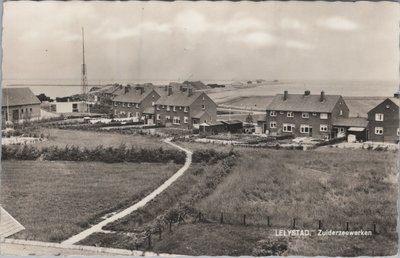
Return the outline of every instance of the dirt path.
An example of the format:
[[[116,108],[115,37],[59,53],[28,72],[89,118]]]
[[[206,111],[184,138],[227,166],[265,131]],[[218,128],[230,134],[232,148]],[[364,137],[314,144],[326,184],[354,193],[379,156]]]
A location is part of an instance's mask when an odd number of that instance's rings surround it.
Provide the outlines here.
[[[164,140],[164,142],[176,148],[185,152],[186,154],[186,160],[184,166],[181,168],[165,182],[151,193],[135,204],[118,213],[83,231],[76,235],[75,235],[64,241],[60,244],[66,244],[71,245],[76,243],[84,239],[90,235],[96,232],[100,232],[103,227],[108,224],[124,217],[128,215],[134,211],[144,206],[167,188],[174,182],[190,167],[192,160],[192,152],[177,145],[171,142],[172,138],[168,138]]]

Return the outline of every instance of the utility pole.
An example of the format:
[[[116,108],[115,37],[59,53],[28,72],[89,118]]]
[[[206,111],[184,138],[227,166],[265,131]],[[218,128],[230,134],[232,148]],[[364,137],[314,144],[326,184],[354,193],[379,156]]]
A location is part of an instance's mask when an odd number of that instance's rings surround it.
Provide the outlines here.
[[[87,70],[85,60],[85,52],[84,35],[84,29],[82,26],[82,59],[81,76],[81,92],[84,98],[86,98],[87,90]]]

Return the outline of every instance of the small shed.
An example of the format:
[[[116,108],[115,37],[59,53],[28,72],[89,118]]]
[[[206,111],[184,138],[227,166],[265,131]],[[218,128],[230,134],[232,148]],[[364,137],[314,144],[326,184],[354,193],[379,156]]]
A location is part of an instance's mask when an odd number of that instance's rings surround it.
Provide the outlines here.
[[[219,121],[224,124],[226,133],[227,132],[234,133],[238,133],[242,132],[243,126],[243,122],[238,120],[229,120],[227,121]]]
[[[225,126],[222,122],[216,121],[217,122],[213,122],[203,123],[199,125],[199,133],[202,134],[217,134],[221,132],[225,132]]]
[[[367,139],[368,132],[367,131],[368,122],[366,118],[360,117],[350,117],[346,118],[339,118],[333,121],[333,132],[335,137],[339,138],[343,137],[347,137],[348,141],[354,142],[357,141],[366,141]]]

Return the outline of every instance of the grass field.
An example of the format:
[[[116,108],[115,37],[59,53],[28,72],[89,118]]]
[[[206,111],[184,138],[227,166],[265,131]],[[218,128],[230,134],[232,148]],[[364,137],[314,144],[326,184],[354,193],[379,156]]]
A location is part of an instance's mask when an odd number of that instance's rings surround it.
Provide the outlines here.
[[[2,165],[1,182],[1,205],[27,229],[14,236],[18,238],[57,242],[63,240],[81,231],[92,223],[99,220],[104,215],[132,204],[153,190],[179,169],[179,165],[171,164],[150,164],[142,163],[138,164],[124,163],[109,164],[93,162],[62,162],[30,161],[3,161]]]
[[[174,228],[172,233],[165,232],[161,241],[156,235],[153,239],[152,251],[193,255],[251,255],[259,240],[276,239],[273,229],[291,229],[292,218],[296,218],[298,228],[315,230],[318,226],[318,220],[322,220],[323,229],[344,230],[346,222],[350,223],[350,230],[372,230],[375,222],[379,234],[368,237],[330,237],[286,238],[288,245],[285,255],[325,255],[329,256],[374,255],[394,255],[397,250],[397,236],[395,232],[397,213],[397,178],[396,153],[361,150],[352,150],[298,151],[234,148],[240,155],[236,165],[230,174],[223,179],[211,194],[197,200],[193,204],[193,208],[202,212],[204,217],[213,223],[195,223],[189,222]],[[194,188],[208,174],[196,173],[188,177],[182,177],[185,187],[178,183],[156,199],[153,206],[146,207],[139,213],[129,219],[120,222],[118,230],[134,231],[150,213],[153,219],[162,214],[160,207],[169,207],[171,203],[161,200],[184,200],[191,197],[187,184]],[[105,234],[89,238],[83,243],[132,248],[132,241],[126,235],[116,234]],[[191,143],[178,143],[192,150],[210,148],[210,145]],[[212,145],[219,151],[227,151],[231,148],[226,146]],[[224,222],[229,224],[218,224],[221,212],[224,212]],[[270,216],[271,228],[267,226],[266,216]],[[244,214],[247,226],[240,226]]]
[[[161,138],[153,136],[143,135],[124,135],[116,133],[108,132],[83,131],[77,130],[57,129],[45,128],[42,130],[45,135],[50,134],[49,140],[37,143],[35,146],[43,147],[56,146],[62,147],[66,145],[72,146],[73,145],[81,147],[94,148],[100,145],[107,147],[117,147],[123,144],[129,147],[131,146],[147,148],[157,148],[162,147],[166,149],[173,147],[163,142]]]

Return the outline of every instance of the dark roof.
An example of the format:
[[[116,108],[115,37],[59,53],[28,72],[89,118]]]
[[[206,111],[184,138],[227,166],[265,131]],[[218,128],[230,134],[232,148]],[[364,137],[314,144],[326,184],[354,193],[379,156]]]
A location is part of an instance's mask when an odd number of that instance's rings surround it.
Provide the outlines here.
[[[199,118],[200,119],[203,115],[208,114],[208,113],[204,111],[201,111],[192,116],[194,118]]]
[[[226,121],[219,121],[221,122],[228,125],[239,124],[243,124],[243,122],[238,120],[226,120],[228,121],[224,120]]]
[[[113,98],[112,100],[118,102],[140,103],[150,94],[153,92],[153,89],[148,89],[144,88],[143,93],[138,89],[130,89],[127,93],[119,95]]]
[[[2,107],[9,106],[29,105],[34,104],[39,104],[41,103],[39,99],[35,96],[31,89],[26,87],[27,88],[3,88],[2,91]]]
[[[389,99],[398,106],[400,106],[400,99],[395,97],[390,97]]]
[[[367,119],[362,117],[349,117],[347,118],[337,118],[333,120],[333,125],[336,126],[340,126],[357,127],[363,127],[363,128],[367,127],[368,123]]]
[[[267,110],[284,111],[312,112],[327,112],[327,113],[331,112],[336,104],[339,100],[341,96],[339,95],[325,95],[323,103],[320,100],[320,95],[310,95],[306,96],[302,94],[288,94],[288,98],[284,101],[284,94],[277,94],[267,108]]]
[[[204,93],[200,92],[194,92],[189,96],[188,97],[188,92],[184,92],[175,90],[176,91],[173,90],[171,95],[168,96],[168,93],[165,91],[160,91],[161,95],[161,96],[156,102],[157,105],[162,105],[181,106],[189,106],[199,97]]]

